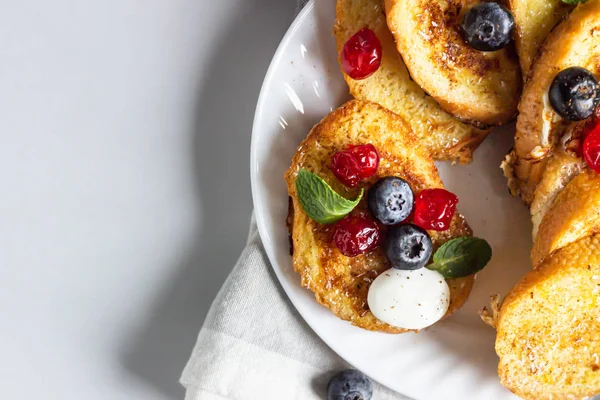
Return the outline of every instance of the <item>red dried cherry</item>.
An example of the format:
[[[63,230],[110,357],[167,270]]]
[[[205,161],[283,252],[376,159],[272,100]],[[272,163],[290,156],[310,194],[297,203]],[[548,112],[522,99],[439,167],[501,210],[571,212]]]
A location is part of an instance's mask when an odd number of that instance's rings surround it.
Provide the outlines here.
[[[361,170],[360,174],[362,179],[368,178],[376,173],[379,163],[379,156],[377,151],[373,144],[367,144],[366,145],[352,146],[348,148],[347,152],[351,154],[357,161],[360,169]]]
[[[345,73],[355,80],[365,79],[374,73],[380,67],[382,56],[382,47],[378,38],[374,32],[367,28],[363,28],[351,37],[345,44],[342,50],[341,58],[342,62],[342,67]]]
[[[361,179],[365,179],[373,175],[377,170],[379,163],[379,156],[374,146],[370,144],[365,145],[352,146],[345,150],[337,153],[332,158],[330,168],[338,180],[348,187],[353,187],[357,185]]]
[[[593,170],[598,173],[600,173],[600,123],[597,123],[589,132],[585,138],[582,148],[583,157],[588,166]]]
[[[364,216],[346,216],[337,223],[333,238],[335,244],[342,254],[349,257],[354,257],[373,250],[379,245],[380,237],[379,229],[376,223],[371,219]]]
[[[337,152],[332,158],[330,168],[338,180],[348,187],[353,187],[357,185],[360,179],[360,169],[357,160],[350,154],[346,152]]]
[[[424,190],[420,193],[415,202],[414,215],[414,223],[419,226],[427,230],[443,231],[449,228],[452,219],[455,213],[458,202],[457,196],[447,190],[438,188]]]

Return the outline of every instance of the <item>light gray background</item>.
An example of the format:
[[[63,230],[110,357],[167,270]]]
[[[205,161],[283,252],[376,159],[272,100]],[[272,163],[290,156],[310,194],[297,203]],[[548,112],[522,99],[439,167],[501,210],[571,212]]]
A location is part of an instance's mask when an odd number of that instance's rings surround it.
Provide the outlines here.
[[[184,393],[177,382],[211,301],[239,255],[245,239],[251,208],[249,173],[249,149],[252,120],[259,89],[271,57],[294,15],[294,0],[109,0],[97,1],[53,0],[0,1],[0,272],[0,396],[4,399],[181,399]]]

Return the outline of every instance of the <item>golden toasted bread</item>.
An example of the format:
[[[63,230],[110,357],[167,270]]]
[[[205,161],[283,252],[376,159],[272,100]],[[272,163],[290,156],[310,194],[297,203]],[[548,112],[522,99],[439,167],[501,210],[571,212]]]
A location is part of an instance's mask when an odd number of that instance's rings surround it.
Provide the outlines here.
[[[515,20],[515,42],[521,66],[523,77],[525,79],[536,56],[542,44],[550,32],[561,19],[570,12],[573,6],[565,3],[561,0],[508,0],[508,4]]]
[[[498,372],[503,385],[524,399],[537,400],[583,399],[600,393],[600,319],[597,314],[600,307],[600,237],[594,234],[567,245],[546,258],[538,268],[528,273],[511,291],[505,299],[500,310],[496,324],[497,330],[496,351],[500,358]]]
[[[535,190],[532,203],[530,209],[533,225],[533,238],[536,238],[540,223],[552,205],[554,200],[570,181],[582,171],[585,165],[581,158],[567,153],[563,151],[557,151],[549,159],[540,181]]]
[[[381,155],[377,174],[360,184],[366,188],[385,176],[398,176],[407,181],[416,193],[426,188],[443,187],[436,168],[430,156],[420,147],[419,142],[403,119],[376,103],[352,100],[330,114],[314,127],[299,147],[285,176],[292,205],[291,231],[294,269],[301,275],[301,284],[314,292],[317,301],[329,308],[336,316],[364,329],[394,333],[407,332],[379,321],[368,309],[367,296],[370,284],[380,274],[391,267],[381,249],[352,258],[342,255],[332,242],[333,226],[316,223],[306,215],[297,199],[295,182],[300,168],[304,168],[320,176],[337,192],[347,198],[355,198],[361,188],[348,189],[338,181],[328,167],[333,154],[352,145],[373,144]],[[448,281],[451,292],[450,307],[446,315],[450,314],[462,305],[470,293],[474,277],[469,277]],[[472,234],[463,217],[456,213],[449,230],[442,232],[429,232],[435,248],[452,238]],[[366,198],[352,213],[367,212]]]
[[[412,80],[405,65],[396,50],[394,40],[387,26],[381,0],[337,0],[335,31],[338,55],[349,38],[361,29],[367,27],[374,31],[381,42],[383,53],[381,66],[374,74],[363,80],[355,80],[343,74],[353,97],[378,103],[396,113],[409,123],[413,131],[427,151],[437,160],[457,160],[462,163],[471,162],[473,152],[485,137],[489,130],[479,129],[470,124],[462,122],[444,111],[434,99],[426,94],[419,85]]]
[[[516,55],[511,47],[492,52],[484,52],[473,49],[462,38],[460,25],[464,14],[470,7],[480,2],[475,0],[385,0],[387,23],[395,39],[397,47],[407,66],[413,79],[448,112],[464,120],[491,125],[505,124],[516,116],[522,81],[520,69]]]
[[[559,192],[539,226],[538,234],[535,238],[531,257],[533,266],[537,266],[540,261],[557,249],[561,248],[581,238],[598,231],[600,224],[600,175],[590,169],[586,169],[567,184],[565,188]]]
[[[600,74],[600,0],[591,0],[576,7],[550,34],[540,50],[538,57],[532,66],[529,78],[525,85],[519,107],[514,153],[511,159],[511,167],[515,180],[510,186],[514,189],[514,194],[519,194],[527,203],[531,203],[534,191],[542,176],[545,165],[554,148],[571,124],[564,120],[552,109],[548,97],[548,92],[554,78],[558,72],[572,66],[577,66],[586,68],[596,74]]]

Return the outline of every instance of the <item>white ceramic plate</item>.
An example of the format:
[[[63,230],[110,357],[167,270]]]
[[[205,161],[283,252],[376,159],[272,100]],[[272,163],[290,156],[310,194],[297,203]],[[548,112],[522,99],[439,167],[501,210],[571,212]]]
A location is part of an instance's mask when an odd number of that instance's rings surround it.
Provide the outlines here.
[[[259,230],[269,258],[282,285],[298,311],[319,336],[339,355],[380,383],[417,400],[443,399],[448,400],[487,399],[501,400],[517,398],[500,385],[496,372],[497,360],[494,350],[495,331],[481,322],[477,311],[489,303],[489,296],[495,293],[505,294],[529,267],[529,252],[531,245],[529,215],[524,205],[509,195],[499,165],[512,144],[512,129],[495,131],[477,151],[473,163],[468,166],[452,166],[441,162],[438,167],[447,188],[460,196],[459,210],[466,216],[476,235],[487,239],[494,251],[492,262],[479,275],[469,300],[461,310],[446,320],[419,334],[392,335],[365,331],[339,319],[315,301],[313,294],[300,286],[300,279],[292,267],[285,221],[288,204],[288,198],[284,175],[299,144],[314,124],[350,97],[336,61],[335,41],[331,33],[335,15],[335,1],[321,0],[306,7],[290,28],[277,51],[266,76],[258,103],[253,130],[251,154],[251,171],[253,198]]]

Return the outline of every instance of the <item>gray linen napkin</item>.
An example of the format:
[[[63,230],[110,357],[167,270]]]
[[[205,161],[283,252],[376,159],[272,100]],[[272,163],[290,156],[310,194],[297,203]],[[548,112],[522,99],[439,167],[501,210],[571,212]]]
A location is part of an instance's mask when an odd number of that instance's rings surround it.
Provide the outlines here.
[[[186,388],[186,400],[326,400],[326,387],[329,379],[335,372],[350,367],[319,339],[298,313],[279,284],[266,255],[253,216],[247,245],[232,272],[217,296],[207,316],[190,359],[179,382]],[[373,400],[406,400],[408,399],[375,383]]]
[[[236,265],[214,301],[202,327],[192,354],[183,372],[180,382],[186,389],[186,400],[326,400],[326,388],[329,378],[337,371],[350,367],[318,338],[297,312],[282,289],[271,267],[258,234],[255,221],[253,216],[247,244]],[[407,398],[374,383],[374,400],[407,400]],[[297,12],[306,4],[307,0],[298,0]]]

